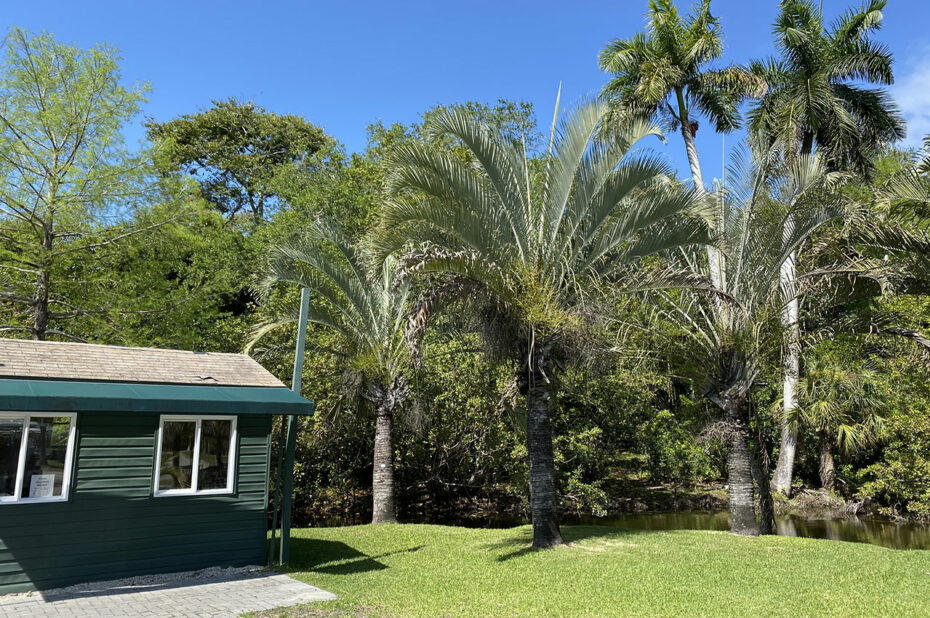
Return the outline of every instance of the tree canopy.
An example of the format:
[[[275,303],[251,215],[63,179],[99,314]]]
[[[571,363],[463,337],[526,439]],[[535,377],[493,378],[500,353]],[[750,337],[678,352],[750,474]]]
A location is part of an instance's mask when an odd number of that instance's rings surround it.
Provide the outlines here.
[[[276,184],[279,174],[292,166],[311,167],[320,163],[313,158],[332,147],[332,142],[320,128],[298,116],[271,113],[251,102],[241,102],[232,98],[213,102],[212,107],[196,114],[190,114],[162,123],[150,119],[146,124],[149,139],[159,144],[161,151],[156,160],[162,172],[183,172],[197,179],[203,198],[229,218],[244,213],[250,215],[255,223],[260,223],[279,206],[280,189]]]

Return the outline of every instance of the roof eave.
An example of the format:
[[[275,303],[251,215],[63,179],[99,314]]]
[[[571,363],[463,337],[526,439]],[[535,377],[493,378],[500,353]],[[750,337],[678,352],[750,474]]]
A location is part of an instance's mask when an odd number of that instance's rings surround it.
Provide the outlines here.
[[[228,414],[292,415],[313,415],[315,404],[284,387],[228,386],[209,386],[25,379],[1,378],[0,383],[0,411],[45,412],[152,413],[190,415]]]

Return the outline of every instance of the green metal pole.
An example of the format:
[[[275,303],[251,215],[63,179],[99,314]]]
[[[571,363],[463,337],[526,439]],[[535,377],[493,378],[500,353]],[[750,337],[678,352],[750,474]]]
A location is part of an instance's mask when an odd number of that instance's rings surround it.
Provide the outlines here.
[[[285,447],[285,425],[282,418],[281,426],[279,432],[277,465],[275,469],[275,479],[273,516],[271,534],[271,543],[268,558],[268,567],[273,566],[276,544],[276,534],[279,520],[282,479],[283,458]]]
[[[297,417],[291,414],[287,420],[287,429],[283,486],[281,524],[280,551],[279,563],[286,566],[289,562],[290,536],[294,461],[295,457],[297,426]],[[300,396],[307,325],[307,316],[309,308],[310,292],[309,288],[303,288],[301,292],[301,301],[291,390]]]

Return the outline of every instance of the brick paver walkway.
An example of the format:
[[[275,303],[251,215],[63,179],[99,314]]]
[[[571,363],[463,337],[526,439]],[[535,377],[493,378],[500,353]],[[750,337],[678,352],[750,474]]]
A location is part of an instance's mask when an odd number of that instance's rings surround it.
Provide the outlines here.
[[[218,575],[179,577],[156,576],[165,580],[148,582],[143,578],[138,578],[127,584],[125,580],[65,588],[26,595],[0,596],[0,616],[40,618],[54,617],[123,618],[159,617],[222,618],[239,616],[240,613],[335,599],[335,595],[280,574],[232,570]]]

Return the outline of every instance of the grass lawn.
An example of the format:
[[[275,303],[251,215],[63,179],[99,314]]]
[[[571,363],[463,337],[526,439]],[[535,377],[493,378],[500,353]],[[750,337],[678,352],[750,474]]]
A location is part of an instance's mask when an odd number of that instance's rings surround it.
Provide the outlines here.
[[[260,616],[344,615],[382,616],[519,615],[561,616],[700,615],[776,616],[847,615],[930,616],[930,551],[892,550],[870,545],[783,537],[740,538],[720,531],[633,532],[599,526],[567,526],[562,529],[569,546],[550,551],[530,551],[530,527],[501,530],[484,530],[428,525],[383,525],[293,530],[291,576],[339,595],[339,600],[295,610],[268,612]]]

